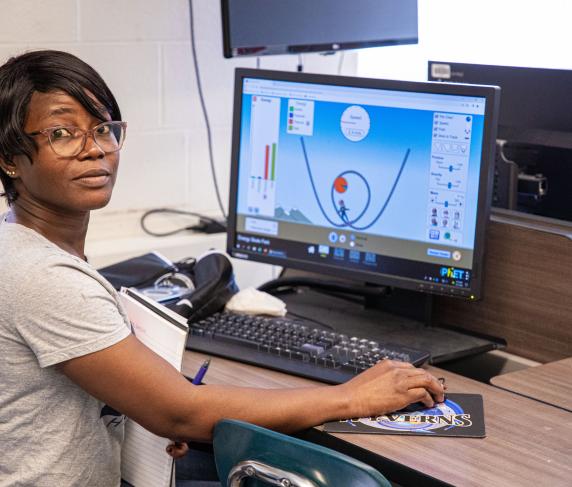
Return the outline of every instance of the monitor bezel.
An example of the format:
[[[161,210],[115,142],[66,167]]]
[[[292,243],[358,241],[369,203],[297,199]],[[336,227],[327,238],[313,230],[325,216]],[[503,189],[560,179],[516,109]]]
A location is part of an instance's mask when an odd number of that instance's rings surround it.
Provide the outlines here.
[[[419,30],[418,25],[418,20],[419,14],[417,5],[417,36],[400,39],[382,39],[370,41],[337,42],[318,44],[290,44],[266,46],[254,46],[234,48],[231,43],[231,38],[230,31],[231,27],[230,8],[229,0],[221,0],[221,11],[223,56],[228,59],[236,57],[254,57],[270,55],[297,54],[324,52],[334,52],[346,50],[378,47],[417,44],[419,40],[418,34]],[[237,49],[243,50],[239,53]]]
[[[226,251],[231,255],[242,258],[246,255],[248,260],[314,272],[336,277],[343,273],[343,277],[357,281],[450,296],[463,297],[473,300],[480,299],[482,295],[486,227],[490,213],[494,168],[495,147],[500,99],[500,88],[492,86],[456,84],[452,83],[403,81],[328,75],[243,68],[237,68],[235,72],[234,100],[228,222]],[[471,286],[463,289],[450,286],[441,286],[416,279],[351,269],[290,258],[284,259],[257,254],[246,254],[233,246],[236,240],[237,206],[242,107],[243,78],[254,78],[281,81],[388,90],[481,97],[486,99],[484,119],[484,126],[481,151],[482,156],[477,206],[477,212]]]

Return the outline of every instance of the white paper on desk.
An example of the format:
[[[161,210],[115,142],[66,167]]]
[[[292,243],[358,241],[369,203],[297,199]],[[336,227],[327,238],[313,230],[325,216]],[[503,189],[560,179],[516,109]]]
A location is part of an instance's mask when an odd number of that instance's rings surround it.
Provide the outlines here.
[[[188,333],[188,327],[185,319],[133,289],[123,288],[120,293],[120,299],[131,323],[134,335],[145,345],[163,358],[180,372]],[[131,420],[127,419],[125,430],[125,439],[122,447],[121,466],[122,478],[136,487],[170,487],[173,468],[173,459],[165,452],[170,440],[155,435]]]

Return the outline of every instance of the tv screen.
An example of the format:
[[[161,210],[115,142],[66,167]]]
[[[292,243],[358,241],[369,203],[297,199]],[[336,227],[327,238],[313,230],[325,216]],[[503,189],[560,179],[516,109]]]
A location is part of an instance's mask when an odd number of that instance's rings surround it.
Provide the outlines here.
[[[418,43],[418,30],[417,19],[418,15],[417,0],[253,0],[222,0],[223,42],[225,57],[252,56],[328,51],[401,44]]]

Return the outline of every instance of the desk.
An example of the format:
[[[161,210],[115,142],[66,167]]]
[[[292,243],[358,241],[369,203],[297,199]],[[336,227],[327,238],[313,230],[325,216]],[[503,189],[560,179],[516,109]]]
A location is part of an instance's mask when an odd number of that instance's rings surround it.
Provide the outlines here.
[[[501,375],[492,378],[490,382],[496,387],[528,397],[572,412],[572,357],[566,359]]]
[[[432,438],[399,436],[342,434],[328,435],[314,429],[311,436],[325,439],[323,444],[352,454],[379,469],[392,480],[403,485],[444,485],[473,486],[496,485],[506,487],[532,485],[569,486],[572,475],[570,456],[572,449],[572,414],[567,412],[431,366],[429,370],[436,376],[445,377],[451,392],[483,394],[487,435],[486,439],[462,438]],[[282,387],[301,387],[318,384],[317,382],[215,357],[212,362],[205,382],[212,384],[273,388]],[[193,376],[204,360],[206,355],[187,351],[183,363],[183,373]]]

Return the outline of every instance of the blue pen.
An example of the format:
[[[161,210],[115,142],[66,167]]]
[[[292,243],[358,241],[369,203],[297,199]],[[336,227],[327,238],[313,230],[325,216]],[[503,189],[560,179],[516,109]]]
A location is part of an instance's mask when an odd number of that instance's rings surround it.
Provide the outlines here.
[[[202,380],[204,377],[207,371],[210,364],[210,358],[209,358],[202,364],[192,381],[192,384],[197,385],[201,384]]]

